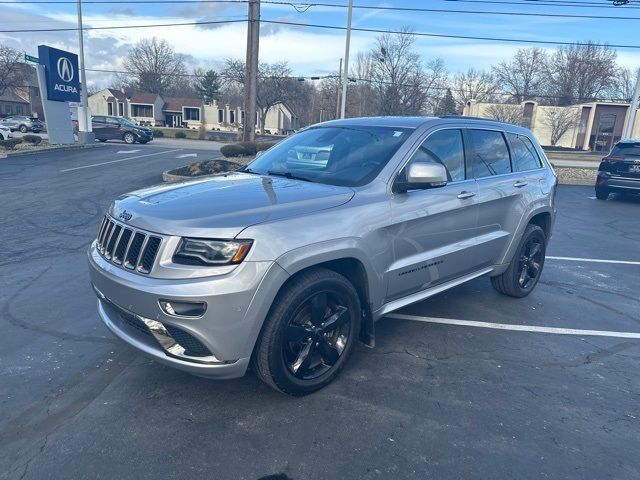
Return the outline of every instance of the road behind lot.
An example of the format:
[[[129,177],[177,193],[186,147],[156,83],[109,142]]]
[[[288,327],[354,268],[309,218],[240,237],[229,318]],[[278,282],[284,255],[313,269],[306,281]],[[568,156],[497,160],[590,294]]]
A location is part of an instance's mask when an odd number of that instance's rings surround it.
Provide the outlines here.
[[[0,200],[2,207],[0,274],[0,322],[4,345],[0,351],[0,479],[176,478],[255,479],[279,472],[293,479],[382,478],[527,478],[623,479],[640,478],[640,339],[524,332],[391,319],[379,321],[376,349],[359,348],[337,382],[310,397],[293,399],[269,390],[253,376],[226,382],[207,381],[154,363],[113,338],[100,323],[88,281],[85,252],[110,201],[122,193],[159,182],[162,170],[203,158],[205,152],[161,145],[127,146],[114,144],[91,150],[24,156],[0,161]],[[517,301],[494,293],[487,279],[479,279],[401,311],[428,321],[430,317],[509,324],[640,333],[640,265],[577,261],[548,258],[540,285],[531,296]],[[640,261],[640,201],[632,199],[593,200],[591,187],[559,187],[559,218],[548,256]],[[176,157],[196,153],[198,157]]]

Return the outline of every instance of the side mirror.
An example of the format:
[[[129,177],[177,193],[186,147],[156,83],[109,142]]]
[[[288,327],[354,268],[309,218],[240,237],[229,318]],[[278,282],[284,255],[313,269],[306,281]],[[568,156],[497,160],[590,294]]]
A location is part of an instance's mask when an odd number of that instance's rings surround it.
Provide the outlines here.
[[[443,165],[436,163],[424,163],[416,162],[410,164],[406,172],[406,180],[396,182],[395,191],[400,192],[404,192],[416,189],[424,189],[441,187],[447,185],[447,170]]]
[[[265,151],[259,151],[257,152],[256,153],[255,158],[257,158],[261,156],[264,152]]]

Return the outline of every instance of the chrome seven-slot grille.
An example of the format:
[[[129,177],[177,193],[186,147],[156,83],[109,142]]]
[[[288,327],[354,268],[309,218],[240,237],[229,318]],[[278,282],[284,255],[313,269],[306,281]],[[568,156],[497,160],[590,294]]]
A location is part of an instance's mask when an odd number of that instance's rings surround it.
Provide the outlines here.
[[[104,258],[114,264],[144,274],[149,274],[152,268],[162,240],[161,238],[129,227],[115,222],[106,215],[102,222],[97,238],[97,249]]]

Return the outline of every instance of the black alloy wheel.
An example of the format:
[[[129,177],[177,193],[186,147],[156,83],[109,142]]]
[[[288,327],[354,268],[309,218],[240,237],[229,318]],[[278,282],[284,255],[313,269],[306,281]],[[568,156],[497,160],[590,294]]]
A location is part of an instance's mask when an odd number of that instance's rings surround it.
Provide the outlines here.
[[[283,359],[291,374],[298,378],[305,380],[317,378],[333,367],[343,353],[350,334],[350,324],[352,315],[340,293],[335,291],[323,291],[313,294],[302,303],[292,317],[287,326],[284,333],[285,337],[283,344]]]
[[[348,361],[359,335],[362,312],[358,292],[348,279],[334,271],[315,267],[293,276],[277,295],[266,318],[251,359],[252,368],[261,380],[278,391],[297,396],[309,394],[326,386],[336,377]]]
[[[546,251],[546,235],[541,227],[530,223],[526,228],[517,250],[510,263],[506,271],[500,275],[491,278],[492,285],[499,292],[506,295],[518,298],[526,296],[532,292],[538,282],[543,269]]]
[[[523,290],[528,290],[536,283],[541,271],[543,259],[543,240],[534,236],[530,236],[522,248],[519,260],[519,270],[518,283]]]

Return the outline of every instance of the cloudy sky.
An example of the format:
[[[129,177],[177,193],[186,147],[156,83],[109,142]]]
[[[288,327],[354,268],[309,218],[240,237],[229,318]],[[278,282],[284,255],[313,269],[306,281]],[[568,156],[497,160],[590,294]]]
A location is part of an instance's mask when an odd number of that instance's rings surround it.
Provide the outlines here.
[[[610,0],[552,0],[530,1],[524,0],[392,0],[386,1],[356,0],[355,5],[398,7],[415,7],[448,10],[444,12],[417,12],[369,9],[354,9],[353,27],[394,31],[406,25],[415,31],[439,34],[573,42],[588,40],[611,44],[640,45],[637,27],[640,23],[640,0],[624,7],[613,7]],[[117,0],[108,2],[84,3],[84,24],[89,27],[129,26],[134,28],[92,30],[86,33],[85,48],[88,69],[122,70],[121,61],[133,43],[145,37],[165,38],[179,53],[185,54],[191,67],[218,67],[226,57],[243,58],[246,44],[246,3],[166,0],[157,3]],[[344,52],[344,31],[262,23],[260,57],[262,61],[288,61],[297,76],[321,75],[335,71]],[[416,48],[426,61],[438,57],[444,59],[448,70],[454,73],[471,67],[485,68],[512,55],[516,49],[527,45],[514,43],[429,37],[417,37]],[[76,5],[67,3],[31,3],[24,0],[0,3],[0,30],[25,30],[75,27]],[[285,0],[284,4],[262,3],[262,19],[301,23],[341,26],[346,25],[346,9],[327,6],[304,7],[296,1],[295,7]],[[39,43],[77,52],[77,32],[61,32],[20,32],[0,33],[0,41],[36,56]],[[376,33],[354,31],[352,38],[352,55],[371,49]],[[635,68],[640,67],[640,48],[618,48],[618,59],[622,65]],[[531,13],[559,15],[590,15],[601,18],[575,18],[499,15],[495,12]],[[100,86],[109,84],[110,74],[88,72],[89,83]],[[180,26],[144,27],[155,24],[233,21],[238,23]],[[320,3],[345,5],[347,0],[316,0]],[[616,16],[630,19],[605,18]]]

